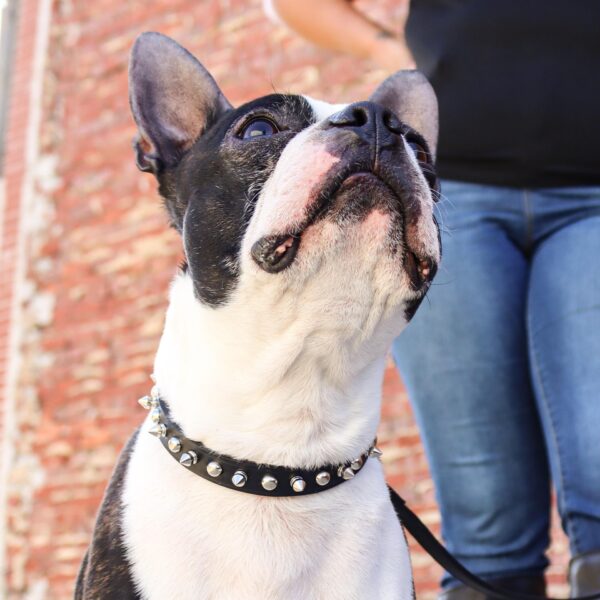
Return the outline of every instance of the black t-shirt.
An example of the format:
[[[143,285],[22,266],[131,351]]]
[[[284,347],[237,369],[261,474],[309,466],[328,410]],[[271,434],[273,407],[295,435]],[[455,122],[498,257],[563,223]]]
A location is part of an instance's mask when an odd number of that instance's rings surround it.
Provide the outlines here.
[[[497,185],[538,187],[600,184],[600,0],[412,0],[405,34],[419,67],[428,77],[437,93],[440,106],[440,138],[438,152],[438,169],[441,177]]]

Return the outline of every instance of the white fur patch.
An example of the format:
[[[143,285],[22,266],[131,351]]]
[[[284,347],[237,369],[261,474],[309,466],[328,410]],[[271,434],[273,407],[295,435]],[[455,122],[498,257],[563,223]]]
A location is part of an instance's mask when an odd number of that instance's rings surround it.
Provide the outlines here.
[[[125,540],[135,579],[144,598],[150,600],[169,598],[180,600],[304,600],[311,599],[334,600],[407,600],[412,598],[412,578],[408,552],[403,535],[388,498],[380,463],[371,460],[355,479],[327,492],[303,498],[263,498],[222,488],[199,478],[175,463],[157,440],[142,431],[131,461],[124,498]]]
[[[172,407],[173,415],[189,437],[204,441],[210,448],[242,458],[291,466],[312,466],[338,462],[361,453],[372,442],[378,422],[385,346],[402,323],[387,321],[385,339],[377,342],[380,319],[369,315],[367,296],[356,306],[346,300],[320,316],[314,298],[297,302],[256,286],[232,305],[217,310],[204,307],[195,299],[190,278],[180,274],[173,283],[170,305],[155,367],[158,386]],[[374,598],[394,600],[413,597],[408,549],[387,495],[381,464],[371,459],[356,478],[330,491],[305,498],[269,499],[227,490],[198,478],[175,463],[156,439],[146,433],[149,423],[145,423],[131,458],[124,494],[125,542],[137,582],[145,598],[209,599],[338,600]],[[332,317],[340,322],[332,328]]]
[[[349,104],[333,104],[304,95],[305,100],[309,103],[315,115],[317,122],[321,121],[334,114],[344,109]]]

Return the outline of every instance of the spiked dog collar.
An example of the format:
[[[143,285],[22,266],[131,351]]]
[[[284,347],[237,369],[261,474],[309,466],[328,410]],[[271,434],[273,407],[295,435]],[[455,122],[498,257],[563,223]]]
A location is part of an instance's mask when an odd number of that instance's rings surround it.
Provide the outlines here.
[[[230,489],[262,496],[289,497],[318,493],[334,487],[352,478],[362,469],[369,457],[381,457],[381,451],[373,443],[366,452],[352,460],[336,465],[328,465],[314,469],[291,468],[256,463],[251,461],[241,460],[215,452],[199,442],[193,441],[185,437],[180,427],[170,419],[168,407],[160,397],[159,392],[155,384],[149,396],[144,396],[138,401],[143,408],[150,411],[150,419],[154,424],[149,432],[160,440],[167,451],[178,463],[200,477]]]

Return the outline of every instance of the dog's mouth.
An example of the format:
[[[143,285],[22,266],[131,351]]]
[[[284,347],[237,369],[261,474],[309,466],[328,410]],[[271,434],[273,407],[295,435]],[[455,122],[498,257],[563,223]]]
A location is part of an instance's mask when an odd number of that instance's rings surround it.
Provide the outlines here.
[[[321,190],[316,200],[312,203],[308,216],[299,226],[285,233],[264,236],[254,243],[251,249],[252,258],[261,269],[272,274],[280,273],[292,265],[296,258],[302,242],[303,235],[308,228],[327,215],[333,215],[337,221],[357,219],[378,207],[394,214],[394,218],[403,230],[402,259],[404,268],[414,290],[420,290],[428,286],[436,273],[437,265],[433,258],[426,256],[411,246],[407,229],[414,220],[414,215],[407,214],[410,210],[406,196],[407,192],[395,182],[389,182],[375,172],[362,170],[357,172],[344,173],[335,178]]]
[[[253,258],[260,268],[269,273],[279,273],[291,265],[297,255],[303,231],[293,234],[271,235],[262,238],[253,244],[251,252]]]

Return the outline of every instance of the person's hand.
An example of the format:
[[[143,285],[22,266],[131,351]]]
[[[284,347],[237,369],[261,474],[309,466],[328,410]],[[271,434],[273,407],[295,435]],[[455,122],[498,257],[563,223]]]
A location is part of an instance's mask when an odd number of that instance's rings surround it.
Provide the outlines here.
[[[415,61],[405,41],[388,33],[384,33],[378,37],[373,44],[369,57],[376,65],[390,74],[402,69],[415,69]]]

